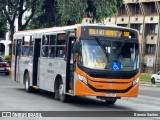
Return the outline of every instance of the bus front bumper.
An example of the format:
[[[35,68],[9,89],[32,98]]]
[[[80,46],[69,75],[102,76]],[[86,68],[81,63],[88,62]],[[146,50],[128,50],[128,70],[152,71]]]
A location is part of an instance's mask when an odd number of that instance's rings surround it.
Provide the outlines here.
[[[139,85],[139,81],[135,86],[131,86],[129,90],[125,92],[113,92],[109,91],[108,93],[108,91],[104,92],[105,91],[101,92],[97,92],[95,91],[87,85],[80,80],[77,80],[75,84],[75,96],[95,96],[110,97],[137,97],[138,95]]]

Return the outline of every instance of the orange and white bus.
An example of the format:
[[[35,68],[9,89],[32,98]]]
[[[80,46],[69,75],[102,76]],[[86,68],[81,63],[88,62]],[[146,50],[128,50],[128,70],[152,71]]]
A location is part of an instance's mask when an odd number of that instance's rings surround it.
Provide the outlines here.
[[[27,92],[31,92],[34,90],[42,89],[56,93],[55,94],[55,98],[63,102],[68,100],[69,96],[94,96],[101,100],[105,100],[107,104],[114,104],[116,100],[122,97],[138,97],[139,79],[140,75],[139,70],[139,47],[140,43],[138,31],[133,29],[116,26],[108,25],[99,25],[95,24],[87,25],[77,24],[78,25],[40,29],[21,31],[19,31],[14,34],[14,39],[12,61],[12,77],[14,81],[18,81],[25,85],[25,89]]]

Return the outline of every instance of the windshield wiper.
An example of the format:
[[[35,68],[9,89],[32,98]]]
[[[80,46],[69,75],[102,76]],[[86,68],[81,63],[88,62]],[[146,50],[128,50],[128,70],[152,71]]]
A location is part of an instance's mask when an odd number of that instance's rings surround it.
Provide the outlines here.
[[[124,46],[126,43],[126,39],[123,40],[125,41],[123,41],[121,46],[119,48],[120,53],[121,51],[121,50]]]
[[[96,40],[99,45],[102,49],[105,54],[106,54],[106,53],[105,49],[104,49],[102,44],[100,40],[96,37],[95,38]]]
[[[103,46],[100,40],[96,37],[95,38],[95,39],[100,47],[101,47],[106,56],[106,57],[109,64],[109,57],[107,53],[106,52],[106,51]]]

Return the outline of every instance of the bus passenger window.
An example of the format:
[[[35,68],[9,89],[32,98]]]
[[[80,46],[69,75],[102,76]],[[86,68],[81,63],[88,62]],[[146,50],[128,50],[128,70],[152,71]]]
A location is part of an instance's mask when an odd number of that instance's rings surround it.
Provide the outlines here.
[[[65,51],[65,46],[57,46],[56,53],[56,57],[65,57],[65,52],[64,49]]]
[[[43,36],[42,41],[42,48],[41,53],[42,57],[48,57],[49,51],[49,35],[45,35],[47,36]]]
[[[42,49],[42,57],[48,57],[48,46],[43,46]]]
[[[29,50],[29,46],[22,46],[22,56],[28,56]]]
[[[49,57],[55,57],[55,46],[53,46],[49,48]]]
[[[42,45],[49,45],[49,36],[47,35],[48,36],[43,36]]]
[[[50,35],[50,40],[49,53],[48,52],[49,56],[50,57],[55,57],[55,47],[56,39],[56,35]]]
[[[30,46],[30,47],[29,51],[28,56],[32,56],[33,54],[33,46]]]
[[[55,45],[56,37],[56,35],[51,35],[50,38],[50,45]]]
[[[58,34],[57,37],[56,52],[56,57],[65,57],[65,52],[66,46],[65,48],[66,45],[65,44],[66,40],[65,42],[66,38],[66,34],[62,33],[64,34]]]

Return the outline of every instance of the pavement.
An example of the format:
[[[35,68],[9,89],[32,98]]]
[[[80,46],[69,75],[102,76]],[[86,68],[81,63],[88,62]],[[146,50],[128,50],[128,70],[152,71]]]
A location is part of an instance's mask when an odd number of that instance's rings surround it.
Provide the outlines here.
[[[160,93],[160,88],[158,87],[146,86],[140,86],[138,98],[123,98],[117,101],[116,104],[112,105],[106,105],[104,101],[99,100],[94,97],[77,97],[71,98],[71,102],[67,103],[63,103],[57,100],[55,100],[52,92],[42,91],[39,93],[26,93],[24,89],[24,85],[17,83],[13,81],[8,77],[4,75],[0,75],[0,111],[93,111],[97,112],[102,111],[108,112],[106,111],[117,111],[122,112],[128,115],[128,111],[152,111],[160,111]],[[47,118],[47,120],[50,119],[81,120],[81,119],[86,120],[95,120],[99,119],[104,120],[108,119],[110,120],[117,119],[121,119],[120,117],[86,117],[61,117],[55,118]],[[133,120],[145,120],[160,119],[157,117],[144,117],[146,118],[141,117],[137,118],[138,117],[123,117],[122,119],[125,120],[129,120],[127,119]],[[30,118],[28,119],[31,120],[44,120],[42,119],[46,120],[46,118]],[[95,113],[90,112],[86,113],[91,115],[89,116],[93,116],[97,114]],[[13,119],[17,120],[20,118],[15,118]],[[24,119],[24,120],[29,118],[22,118]]]

